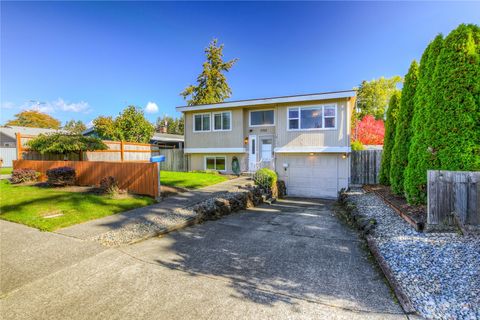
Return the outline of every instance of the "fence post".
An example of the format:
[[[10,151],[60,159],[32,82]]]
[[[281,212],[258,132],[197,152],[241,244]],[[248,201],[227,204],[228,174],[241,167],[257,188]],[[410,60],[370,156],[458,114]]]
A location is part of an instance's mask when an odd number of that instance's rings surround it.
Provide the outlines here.
[[[21,133],[19,132],[16,133],[16,137],[17,155],[17,160],[22,160],[22,148],[21,137]]]
[[[125,141],[121,140],[120,145],[121,160],[123,163],[124,159],[124,142]]]

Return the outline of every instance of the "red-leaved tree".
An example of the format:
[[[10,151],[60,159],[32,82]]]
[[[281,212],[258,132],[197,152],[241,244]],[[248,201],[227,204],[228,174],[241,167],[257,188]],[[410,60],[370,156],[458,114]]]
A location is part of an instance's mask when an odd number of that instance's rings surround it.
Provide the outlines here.
[[[366,115],[362,120],[357,122],[356,129],[355,127],[353,138],[359,141],[365,145],[383,145],[385,131],[384,122],[383,120],[375,120],[374,116],[370,115]]]

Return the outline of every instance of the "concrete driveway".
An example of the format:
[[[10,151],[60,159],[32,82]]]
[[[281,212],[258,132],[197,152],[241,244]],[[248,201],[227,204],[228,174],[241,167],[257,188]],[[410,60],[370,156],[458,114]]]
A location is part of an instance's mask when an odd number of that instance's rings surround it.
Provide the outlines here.
[[[79,240],[68,238],[76,243],[71,252],[75,258],[71,263],[64,263],[69,254],[64,257],[62,266],[51,267],[51,273],[43,272],[38,276],[15,285],[9,285],[4,291],[0,307],[5,319],[249,319],[406,319],[400,307],[396,304],[383,278],[369,260],[357,235],[338,221],[332,210],[334,202],[290,199],[233,214],[220,220],[208,222],[161,238],[155,238],[130,246],[102,250],[83,240],[84,246],[78,247]],[[15,279],[15,272],[9,272],[9,279]],[[26,259],[20,256],[18,263],[24,263]],[[9,267],[15,267],[16,261],[10,261]],[[2,276],[6,265],[2,260]],[[48,259],[48,251],[43,254]]]

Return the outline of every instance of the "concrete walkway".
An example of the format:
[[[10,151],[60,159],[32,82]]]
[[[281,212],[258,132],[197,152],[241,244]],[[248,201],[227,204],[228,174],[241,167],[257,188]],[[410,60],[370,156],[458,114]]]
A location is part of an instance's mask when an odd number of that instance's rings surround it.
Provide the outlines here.
[[[84,257],[51,268],[51,272],[23,282],[6,290],[0,302],[0,308],[4,319],[406,319],[400,308],[395,302],[382,277],[369,260],[356,233],[341,224],[334,215],[332,202],[292,199],[279,201],[272,206],[265,205],[233,214],[217,221],[211,221],[173,233],[161,238],[155,238],[132,245],[115,249],[104,249],[96,247],[64,248],[65,258],[59,260],[71,259],[71,252],[85,252]],[[38,238],[16,244],[14,240],[7,244],[10,252],[26,250],[39,251],[41,241],[51,242],[51,247],[44,246],[42,251],[45,259],[56,242],[71,241],[92,245],[93,243],[45,233],[53,238]],[[8,268],[17,268],[19,263],[30,263],[22,260],[18,263],[12,253]],[[11,230],[23,238],[23,230]],[[2,280],[5,267],[2,256]],[[32,270],[36,261],[32,261]]]
[[[58,230],[55,232],[60,234],[85,240],[98,238],[106,233],[114,231],[118,232],[119,229],[131,229],[134,224],[150,224],[165,223],[161,220],[155,219],[156,217],[171,216],[172,211],[178,209],[188,207],[212,197],[216,194],[237,189],[253,183],[248,177],[240,177],[235,179],[230,180],[210,186],[188,192],[180,193],[165,199],[165,200],[153,205],[135,209],[122,213],[109,216]],[[180,223],[178,220],[174,223]]]

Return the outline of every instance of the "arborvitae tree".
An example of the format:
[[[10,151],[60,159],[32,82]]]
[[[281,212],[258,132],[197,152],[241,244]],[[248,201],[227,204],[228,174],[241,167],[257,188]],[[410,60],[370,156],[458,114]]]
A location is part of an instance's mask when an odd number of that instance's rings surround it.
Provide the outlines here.
[[[430,125],[427,131],[427,138],[435,169],[473,171],[480,171],[480,27],[476,25],[466,25],[462,24],[448,35],[445,39],[443,48],[438,58],[434,75],[434,90],[432,94],[434,98],[435,111],[431,113]]]
[[[380,173],[380,183],[387,185],[391,184],[390,183],[390,169],[391,155],[394,144],[396,125],[396,121],[398,114],[399,104],[400,106],[401,92],[397,91],[393,93],[390,99],[389,104],[386,115],[387,116],[385,124],[385,134],[384,139],[382,159]]]
[[[428,150],[429,144],[427,140],[427,131],[429,127],[429,122],[431,118],[430,114],[436,110],[433,93],[433,78],[437,60],[443,45],[443,35],[438,35],[427,47],[422,56],[419,69],[418,85],[416,91],[414,99],[414,110],[412,124],[413,131],[409,150],[407,167],[404,173],[404,187],[408,202],[417,204],[426,202],[427,170],[433,168],[432,155]]]
[[[413,61],[405,78],[397,121],[395,135],[395,141],[391,157],[390,180],[392,191],[397,194],[403,194],[404,188],[404,171],[408,163],[408,153],[412,131],[411,124],[414,106],[414,97],[418,80],[418,63]]]

